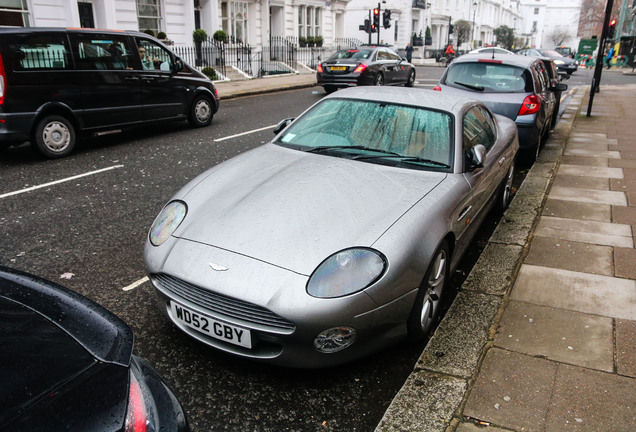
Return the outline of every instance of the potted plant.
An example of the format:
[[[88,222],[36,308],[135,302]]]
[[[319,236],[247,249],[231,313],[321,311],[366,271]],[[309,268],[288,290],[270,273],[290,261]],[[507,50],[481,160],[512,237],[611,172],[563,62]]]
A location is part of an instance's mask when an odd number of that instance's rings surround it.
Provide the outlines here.
[[[321,36],[315,36],[314,39],[315,43],[317,47],[322,47],[323,43],[323,37]]]
[[[195,65],[200,66],[203,64],[202,59],[202,42],[207,41],[207,32],[202,29],[197,29],[193,31],[193,40],[195,43],[196,50],[196,54]]]
[[[307,39],[307,44],[309,47],[313,47],[315,44],[315,38],[312,36],[308,36]]]
[[[307,38],[303,36],[299,36],[299,46],[302,47],[307,47],[308,42]]]
[[[227,33],[223,30],[217,30],[213,35],[213,39],[216,41],[223,43],[227,43],[229,39]]]
[[[167,39],[167,36],[165,32],[161,31],[157,33],[157,39],[163,40]]]
[[[218,78],[218,76],[215,69],[211,67],[207,66],[208,67],[204,67],[201,71],[203,73],[207,76],[212,80],[217,80]]]
[[[415,32],[412,35],[412,46],[423,46],[423,42],[424,42],[420,30],[420,34],[418,37]]]
[[[432,39],[431,30],[429,26],[426,27],[426,28],[424,44],[427,45],[427,46],[432,45]]]
[[[155,35],[154,31],[149,29],[147,29],[142,32],[144,33],[154,37]]]

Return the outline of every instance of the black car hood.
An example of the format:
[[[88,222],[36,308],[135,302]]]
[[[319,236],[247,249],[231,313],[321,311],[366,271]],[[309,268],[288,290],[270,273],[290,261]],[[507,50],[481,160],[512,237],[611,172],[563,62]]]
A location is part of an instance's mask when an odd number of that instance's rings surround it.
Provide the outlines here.
[[[63,287],[26,274],[17,272],[0,267],[0,383],[0,430],[11,423],[10,431],[27,418],[39,417],[33,414],[47,407],[67,405],[67,393],[77,394],[78,383],[90,380],[106,368],[110,371],[107,375],[112,385],[111,394],[121,396],[121,392],[127,389],[127,368],[130,363],[133,342],[132,331],[128,326],[112,314],[91,301]],[[124,380],[115,378],[114,370],[122,371]],[[90,392],[78,402],[89,403]],[[77,410],[82,403],[77,403],[71,408]]]

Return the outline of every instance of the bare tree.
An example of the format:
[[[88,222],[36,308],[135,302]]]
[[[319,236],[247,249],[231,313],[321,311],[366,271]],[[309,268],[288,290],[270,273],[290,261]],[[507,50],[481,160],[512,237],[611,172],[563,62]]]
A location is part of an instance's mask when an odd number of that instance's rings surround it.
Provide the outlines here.
[[[565,40],[570,38],[571,36],[569,30],[560,26],[557,26],[548,36],[555,46],[560,46]]]
[[[457,42],[456,41],[457,48],[464,42],[470,42],[472,38],[471,39],[472,29],[472,25],[470,21],[464,20],[457,20],[454,24],[454,31]]]

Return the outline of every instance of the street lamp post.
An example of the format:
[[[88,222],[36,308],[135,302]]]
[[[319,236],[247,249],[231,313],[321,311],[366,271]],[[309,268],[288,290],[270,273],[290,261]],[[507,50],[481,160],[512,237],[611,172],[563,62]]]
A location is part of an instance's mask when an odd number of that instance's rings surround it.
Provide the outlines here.
[[[472,22],[471,41],[471,45],[470,50],[474,49],[474,40],[475,20],[475,15],[476,11],[477,1],[474,1],[472,5],[473,5],[473,18]]]

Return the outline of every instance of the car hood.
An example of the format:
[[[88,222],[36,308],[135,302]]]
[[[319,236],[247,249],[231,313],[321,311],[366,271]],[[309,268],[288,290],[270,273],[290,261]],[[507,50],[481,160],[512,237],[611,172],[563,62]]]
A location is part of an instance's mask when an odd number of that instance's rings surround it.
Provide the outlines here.
[[[442,181],[447,174],[385,166],[289,149],[273,144],[267,144],[213,168],[196,179],[180,193],[188,207],[188,214],[174,236],[210,245],[244,255],[303,274],[310,274],[320,262],[335,252],[353,246],[371,246],[391,225]]]

